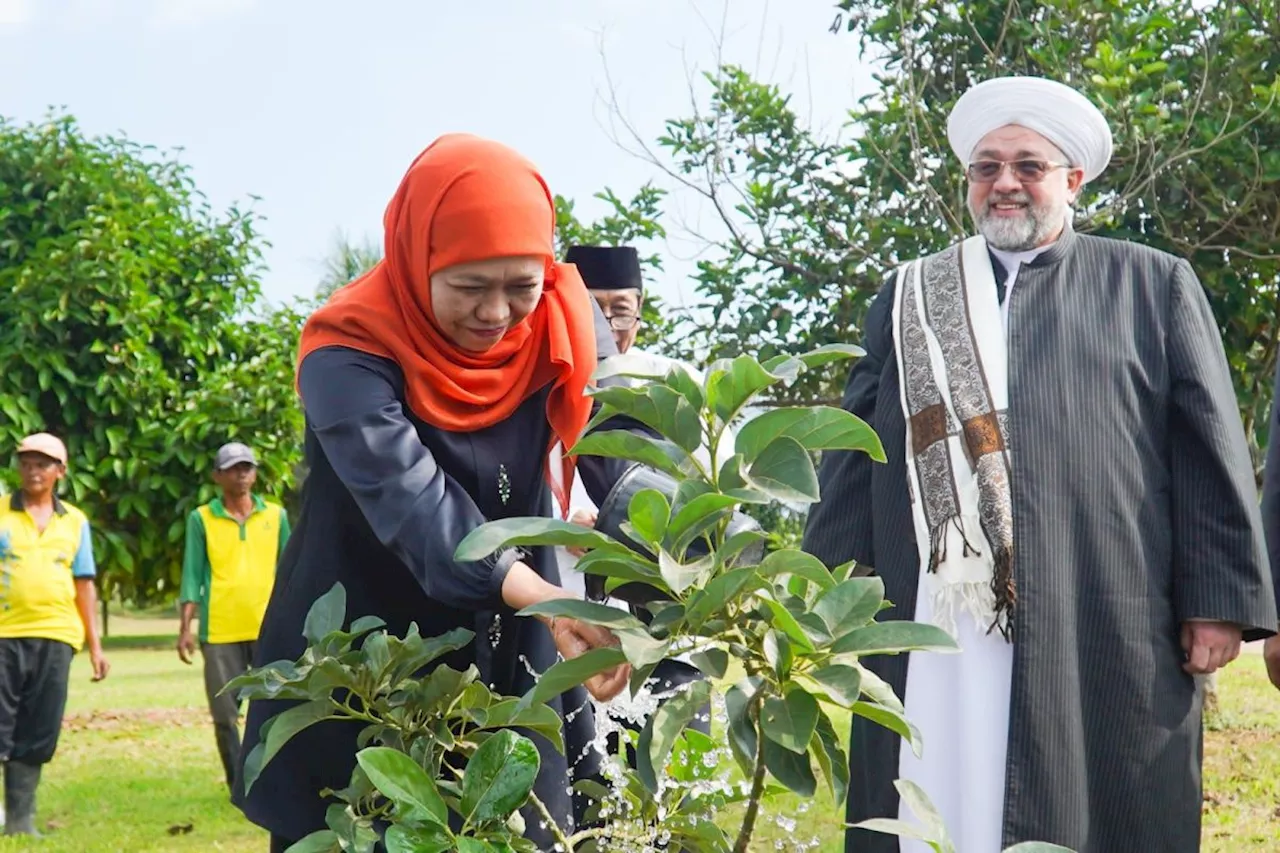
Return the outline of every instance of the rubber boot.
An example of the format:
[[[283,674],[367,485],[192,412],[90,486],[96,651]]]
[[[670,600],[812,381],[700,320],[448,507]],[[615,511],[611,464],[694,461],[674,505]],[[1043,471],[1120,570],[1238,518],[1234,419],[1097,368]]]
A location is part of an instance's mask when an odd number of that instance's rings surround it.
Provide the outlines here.
[[[35,827],[36,791],[41,776],[42,766],[11,760],[5,764],[4,781],[5,797],[5,835],[27,835],[40,837]]]

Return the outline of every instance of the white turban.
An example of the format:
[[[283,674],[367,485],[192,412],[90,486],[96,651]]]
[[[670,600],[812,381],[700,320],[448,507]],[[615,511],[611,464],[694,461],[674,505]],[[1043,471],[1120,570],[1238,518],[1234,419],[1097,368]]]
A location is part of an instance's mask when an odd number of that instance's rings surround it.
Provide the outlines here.
[[[1083,167],[1086,182],[1095,178],[1108,166],[1113,150],[1112,135],[1104,116],[1086,97],[1066,85],[1044,78],[1011,76],[987,80],[966,91],[957,102],[948,119],[947,128],[948,138],[955,155],[965,164],[969,163],[980,141],[991,131],[1009,125],[1018,125],[1037,132],[1060,148],[1074,166]]]

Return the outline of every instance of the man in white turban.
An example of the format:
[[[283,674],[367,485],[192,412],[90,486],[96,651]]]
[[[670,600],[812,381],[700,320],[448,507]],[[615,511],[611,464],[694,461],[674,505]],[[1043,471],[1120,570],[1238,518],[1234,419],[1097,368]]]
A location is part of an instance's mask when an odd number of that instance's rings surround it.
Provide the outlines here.
[[[1195,273],[1186,261],[1142,246],[1073,232],[1073,207],[1084,184],[1105,171],[1113,142],[1104,116],[1082,94],[1054,81],[1012,76],[983,82],[961,96],[948,120],[949,141],[969,180],[968,205],[979,235],[894,271],[864,322],[866,355],[852,370],[843,405],[879,430],[889,464],[855,453],[827,453],[820,472],[823,501],[811,513],[805,548],[833,565],[854,559],[875,569],[895,606],[884,618],[932,622],[955,634],[961,653],[873,659],[869,667],[899,691],[924,743],[919,757],[895,735],[855,716],[848,820],[900,816],[894,778],[913,779],[936,803],[959,853],[993,853],[1020,841],[1045,840],[1085,853],[1194,853],[1200,838],[1201,677],[1233,660],[1243,640],[1273,634],[1278,619],[1262,539],[1252,468],[1217,327]],[[918,843],[851,829],[845,849],[862,853],[928,850]]]

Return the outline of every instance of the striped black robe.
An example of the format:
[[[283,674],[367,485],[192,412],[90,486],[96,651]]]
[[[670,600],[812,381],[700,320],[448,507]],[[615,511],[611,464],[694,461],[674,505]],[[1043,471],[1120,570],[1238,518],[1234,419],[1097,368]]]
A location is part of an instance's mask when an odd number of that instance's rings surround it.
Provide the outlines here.
[[[1085,853],[1191,853],[1200,847],[1201,689],[1181,668],[1180,623],[1191,618],[1227,620],[1243,625],[1246,640],[1266,636],[1277,627],[1276,605],[1265,561],[1254,478],[1220,338],[1201,286],[1187,262],[1139,245],[1068,232],[1054,246],[1021,269],[1009,306],[1010,444],[1016,450],[1012,486],[1018,600],[1004,817],[1004,842],[1051,841]],[[804,547],[832,565],[854,558],[876,569],[894,606],[884,618],[909,619],[914,613],[919,568],[907,488],[905,434],[891,324],[892,280],[870,308],[865,325],[866,356],[853,367],[844,406],[871,423],[883,439],[889,462],[879,465],[860,453],[829,453],[821,468],[822,501],[811,513]],[[855,717],[848,820],[896,816],[899,737]],[[898,850],[896,838],[850,830],[845,850],[866,853]],[[872,659],[872,668],[903,693],[908,662],[904,656]]]

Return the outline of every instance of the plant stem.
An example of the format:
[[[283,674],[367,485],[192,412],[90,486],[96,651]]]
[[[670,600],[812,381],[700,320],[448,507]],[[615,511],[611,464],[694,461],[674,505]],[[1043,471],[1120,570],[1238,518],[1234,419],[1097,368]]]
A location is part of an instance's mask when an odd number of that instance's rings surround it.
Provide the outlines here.
[[[562,849],[563,853],[573,853],[575,847],[564,834],[546,806],[535,793],[529,792],[529,802],[536,808],[548,825],[549,830]]]
[[[750,841],[758,814],[760,800],[763,793],[766,770],[763,757],[764,743],[764,734],[757,723],[757,741],[754,772],[747,808],[739,835],[733,849],[733,853],[748,853]],[[760,703],[761,689],[753,700],[751,716],[753,720],[758,720]]]

